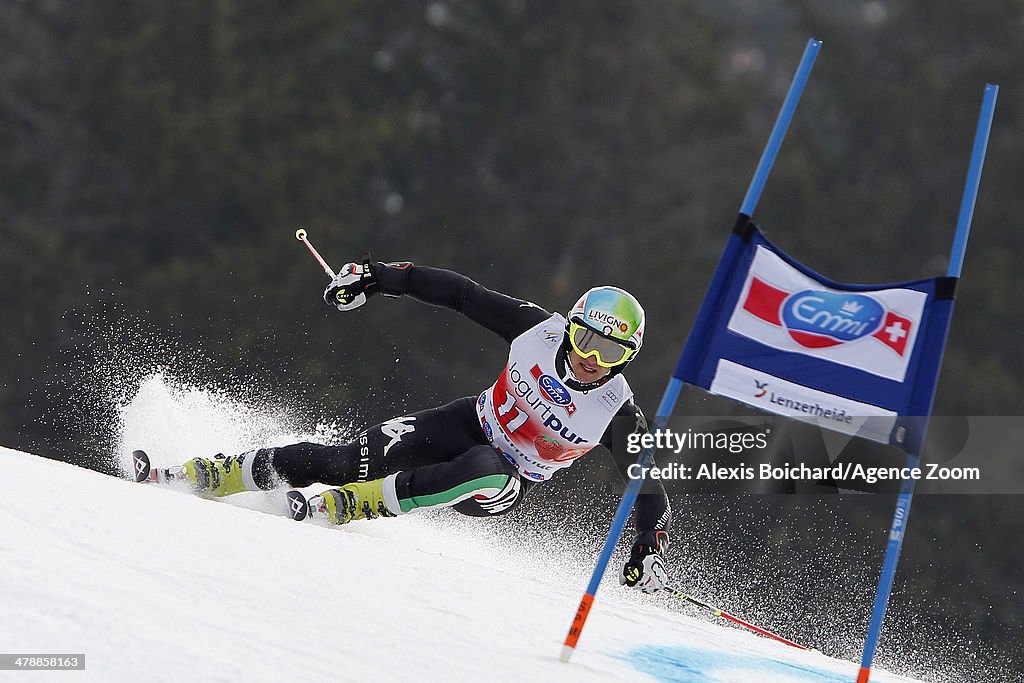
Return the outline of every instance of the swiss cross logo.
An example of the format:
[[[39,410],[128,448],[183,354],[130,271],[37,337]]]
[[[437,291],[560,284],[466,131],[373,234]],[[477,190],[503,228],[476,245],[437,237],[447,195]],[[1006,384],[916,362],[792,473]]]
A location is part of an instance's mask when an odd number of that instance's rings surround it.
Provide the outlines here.
[[[742,304],[743,310],[766,322],[783,328],[796,343],[808,349],[822,349],[852,343],[868,337],[879,341],[901,357],[905,354],[913,324],[912,320],[889,310],[877,299],[864,293],[811,289],[789,292],[769,284],[755,276],[751,280],[747,295]]]

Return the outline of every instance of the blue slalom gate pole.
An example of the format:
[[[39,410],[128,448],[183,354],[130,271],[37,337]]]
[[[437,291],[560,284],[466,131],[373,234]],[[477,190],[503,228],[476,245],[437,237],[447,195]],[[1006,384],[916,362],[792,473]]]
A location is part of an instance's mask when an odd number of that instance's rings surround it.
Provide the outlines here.
[[[823,41],[811,38],[808,42],[770,136],[741,206],[740,212],[748,217],[752,217],[761,194],[784,138]]]
[[[748,217],[752,215],[790,123],[822,43],[816,39],[810,39],[794,77],[741,207],[741,212]],[[631,512],[643,482],[643,477],[629,480],[584,595],[571,624],[560,657],[563,662],[569,661],[576,646],[605,571]],[[663,428],[671,415],[683,385],[681,380],[671,376],[666,387],[654,421],[655,430]],[[643,450],[636,463],[642,468],[648,467],[653,460],[654,448]]]
[[[985,85],[982,107],[973,144],[972,155],[958,218],[958,223],[947,274],[951,277],[960,277],[983,167],[999,88],[996,84],[989,83]]]
[[[893,584],[907,525],[915,487],[915,479],[904,480],[898,495],[867,637],[857,683],[867,683],[880,636]],[[982,106],[972,150],[971,158],[948,268],[946,276],[956,278],[960,277],[991,128],[998,91],[998,85],[988,83],[985,87]],[[920,462],[920,453],[908,453],[906,464],[907,468],[917,468]],[[927,422],[924,427],[927,432]]]
[[[572,656],[602,579],[608,564],[634,505],[643,481],[642,477],[629,480],[622,499],[618,507],[596,565],[566,637],[560,657],[563,662],[568,662]],[[658,409],[654,422],[655,431],[664,427],[682,388],[682,382],[673,377],[669,381]],[[653,458],[654,448],[643,450],[637,462],[641,468],[648,467]]]

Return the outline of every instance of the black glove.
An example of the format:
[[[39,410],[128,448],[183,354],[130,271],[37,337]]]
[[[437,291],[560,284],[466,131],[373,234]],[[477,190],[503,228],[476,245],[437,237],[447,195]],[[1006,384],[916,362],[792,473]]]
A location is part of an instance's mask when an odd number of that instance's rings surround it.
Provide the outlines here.
[[[361,263],[349,263],[342,267],[338,273],[324,291],[324,301],[342,311],[348,311],[362,306],[368,298],[377,292],[378,285],[373,266],[367,255]]]
[[[653,593],[668,586],[668,577],[661,552],[668,546],[668,534],[663,531],[659,531],[649,535],[657,543],[658,548],[641,541],[634,543],[629,560],[625,564],[619,577],[620,585],[624,585],[641,590],[646,593]]]

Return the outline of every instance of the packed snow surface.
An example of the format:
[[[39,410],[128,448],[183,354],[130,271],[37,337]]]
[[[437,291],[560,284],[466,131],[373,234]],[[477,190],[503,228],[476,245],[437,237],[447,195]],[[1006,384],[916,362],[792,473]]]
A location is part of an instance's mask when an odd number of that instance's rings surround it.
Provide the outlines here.
[[[327,528],[283,517],[283,493],[243,494],[227,501],[206,500],[156,485],[139,485],[79,467],[0,448],[0,525],[0,616],[0,642],[5,653],[84,653],[85,672],[0,672],[0,680],[65,681],[276,681],[304,677],[345,681],[466,680],[523,681],[683,681],[716,683],[854,681],[857,666],[661,608],[655,600],[633,594],[606,578],[571,663],[557,659],[587,579],[588,565],[560,558],[558,547],[511,544],[494,528],[501,520],[470,520],[446,511]],[[877,670],[872,681],[910,681]]]

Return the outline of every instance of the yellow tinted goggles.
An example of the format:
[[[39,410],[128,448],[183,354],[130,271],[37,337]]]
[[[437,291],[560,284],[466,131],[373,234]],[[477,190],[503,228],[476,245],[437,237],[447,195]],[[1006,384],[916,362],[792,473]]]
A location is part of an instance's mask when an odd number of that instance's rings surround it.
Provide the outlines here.
[[[583,358],[595,357],[596,362],[602,367],[611,368],[626,362],[632,358],[636,350],[621,342],[605,337],[590,329],[575,322],[569,322],[569,338],[572,348]]]

